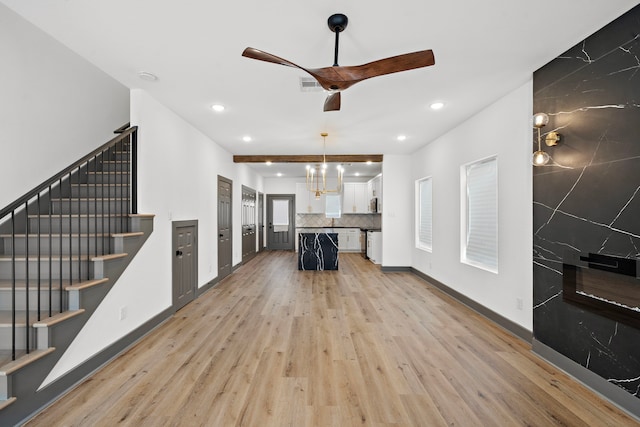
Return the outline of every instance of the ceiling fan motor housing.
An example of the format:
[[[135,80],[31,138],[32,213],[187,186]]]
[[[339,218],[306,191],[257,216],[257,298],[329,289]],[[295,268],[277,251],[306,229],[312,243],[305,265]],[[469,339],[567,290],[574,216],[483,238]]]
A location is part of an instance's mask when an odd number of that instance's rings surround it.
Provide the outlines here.
[[[346,15],[340,13],[331,15],[328,19],[328,26],[332,32],[337,33],[344,31],[346,28],[348,23],[348,19]]]

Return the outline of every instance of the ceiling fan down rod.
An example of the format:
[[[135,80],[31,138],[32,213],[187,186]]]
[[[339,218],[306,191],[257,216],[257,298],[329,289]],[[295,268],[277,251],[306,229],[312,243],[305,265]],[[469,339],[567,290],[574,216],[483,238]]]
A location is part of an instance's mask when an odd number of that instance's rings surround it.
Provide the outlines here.
[[[348,18],[343,14],[338,13],[330,16],[327,23],[331,31],[335,33],[334,65],[332,66],[338,66],[339,38],[339,33],[345,30],[347,26],[348,22]]]
[[[335,41],[334,58],[334,62],[333,66],[339,66],[338,63],[339,43],[339,33],[337,30],[335,33]]]

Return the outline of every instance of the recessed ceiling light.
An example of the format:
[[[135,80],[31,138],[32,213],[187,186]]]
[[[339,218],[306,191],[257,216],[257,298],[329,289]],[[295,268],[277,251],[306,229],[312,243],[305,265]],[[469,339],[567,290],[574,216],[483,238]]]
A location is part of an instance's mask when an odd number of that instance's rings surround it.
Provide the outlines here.
[[[398,141],[405,141],[407,137],[404,135],[398,135],[397,138]]]
[[[432,103],[430,106],[431,109],[436,110],[442,109],[444,107],[444,103],[442,102],[435,102],[436,103]]]
[[[277,174],[278,177],[281,177],[283,174],[279,172]]]
[[[159,79],[158,78],[155,74],[145,71],[140,71],[138,74],[139,78],[146,81],[153,82],[157,81]]]
[[[225,110],[225,107],[223,105],[219,104],[215,104],[211,106],[211,109],[216,112],[221,112]]]
[[[267,161],[264,163],[268,166],[271,166],[272,164],[272,162],[271,161]]]
[[[251,142],[252,140],[252,138],[251,137],[247,135],[248,136],[243,136],[242,140],[245,142]]]
[[[366,163],[367,165],[371,165],[372,163],[372,161],[367,161]]]
[[[357,177],[361,175],[360,174],[359,172],[355,172],[355,174],[353,174]]]

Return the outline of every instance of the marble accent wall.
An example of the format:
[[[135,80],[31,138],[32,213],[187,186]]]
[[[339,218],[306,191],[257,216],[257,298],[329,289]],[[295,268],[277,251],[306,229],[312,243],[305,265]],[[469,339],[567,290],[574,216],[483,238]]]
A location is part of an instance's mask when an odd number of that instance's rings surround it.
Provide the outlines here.
[[[542,132],[557,131],[563,136],[560,145],[542,148],[553,157],[547,166],[533,167],[533,223],[534,293],[533,332],[536,339],[640,399],[640,330],[627,323],[618,322],[604,314],[563,299],[563,260],[583,254],[592,253],[632,259],[640,259],[640,6],[639,5],[534,73],[534,112],[546,112],[551,120]],[[640,295],[640,279],[635,291]]]

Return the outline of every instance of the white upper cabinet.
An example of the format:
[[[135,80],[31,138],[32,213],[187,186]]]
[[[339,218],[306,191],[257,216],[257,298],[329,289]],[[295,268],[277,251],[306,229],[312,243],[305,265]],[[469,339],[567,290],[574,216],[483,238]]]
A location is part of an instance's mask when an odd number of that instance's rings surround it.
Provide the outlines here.
[[[369,213],[369,207],[368,184],[363,182],[361,183],[343,183],[343,214],[358,214]]]

